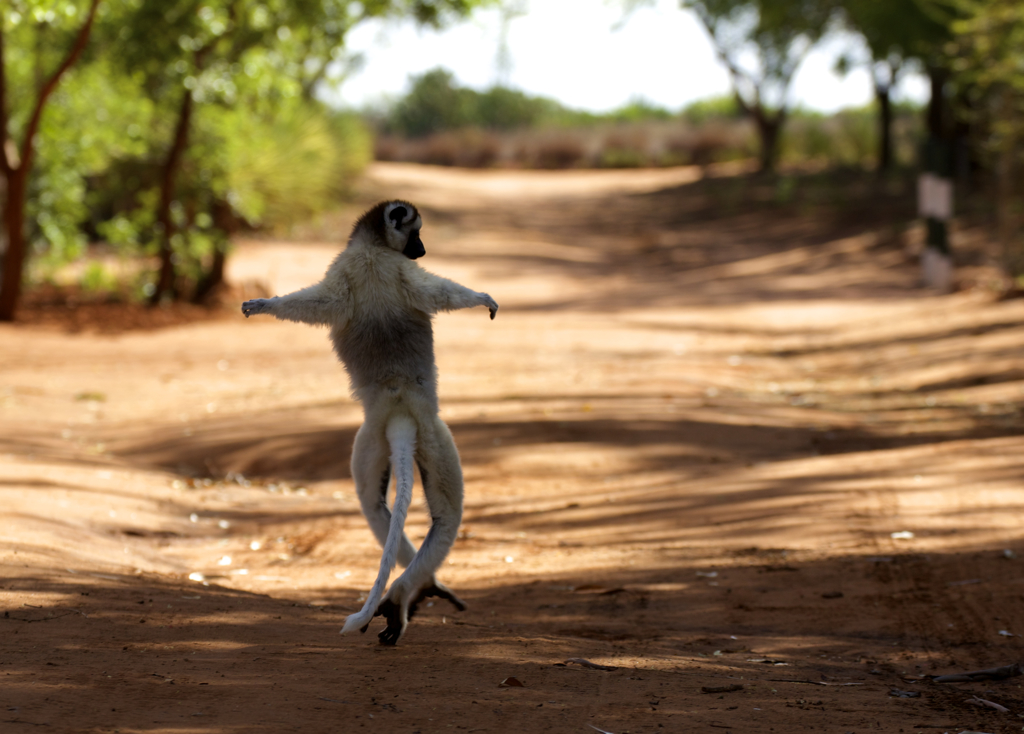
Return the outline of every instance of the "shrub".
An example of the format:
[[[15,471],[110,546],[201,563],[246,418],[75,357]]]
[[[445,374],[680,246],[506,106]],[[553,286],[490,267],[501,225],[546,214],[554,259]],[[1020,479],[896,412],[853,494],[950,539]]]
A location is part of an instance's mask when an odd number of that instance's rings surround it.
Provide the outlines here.
[[[437,68],[413,79],[410,92],[387,112],[373,112],[383,133],[375,144],[376,158],[469,167],[508,166],[541,168],[605,167],[614,168],[695,164],[702,165],[756,157],[759,145],[752,123],[744,116],[733,94],[692,103],[677,115],[639,99],[604,115],[572,110],[554,101],[498,86],[484,92],[457,87],[451,73]],[[782,132],[780,158],[783,163],[860,167],[872,165],[877,149],[877,115],[873,106],[842,111],[830,116],[798,109],[792,111]],[[920,126],[919,110],[897,106],[893,131],[897,163],[913,163]]]
[[[408,94],[394,105],[387,122],[389,129],[409,137],[421,137],[429,134],[473,124],[477,116],[474,93],[454,86],[451,72],[438,68],[415,78]]]
[[[734,95],[723,95],[694,102],[683,109],[681,116],[684,120],[693,125],[699,125],[717,120],[738,119],[744,116],[738,104]]]
[[[331,207],[343,196],[354,177],[369,161],[371,154],[370,133],[355,115],[331,113],[311,105],[298,105],[268,121],[229,112],[213,122],[212,138],[226,147],[223,196],[234,210],[253,226],[280,228],[311,217]]]
[[[535,146],[530,146],[525,149],[526,155],[524,159],[532,168],[547,169],[563,169],[579,167],[588,159],[587,148],[580,137],[569,132],[565,132],[560,134],[543,136]]]

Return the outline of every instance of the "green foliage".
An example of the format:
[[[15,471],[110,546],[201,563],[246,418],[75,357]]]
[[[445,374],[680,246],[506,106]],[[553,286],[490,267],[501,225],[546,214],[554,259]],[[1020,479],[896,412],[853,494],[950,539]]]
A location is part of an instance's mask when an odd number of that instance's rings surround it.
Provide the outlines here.
[[[390,106],[380,126],[386,132],[410,138],[422,137],[442,132],[473,128],[496,131],[550,127],[556,128],[581,127],[613,123],[632,123],[674,119],[674,113],[641,100],[635,100],[612,112],[599,114],[570,109],[551,99],[528,95],[518,90],[496,86],[482,92],[457,85],[451,72],[438,67],[412,79],[409,92]]]
[[[699,125],[714,119],[735,119],[740,117],[744,114],[736,99],[735,95],[729,94],[696,101],[685,107],[682,112],[683,119],[692,124]]]
[[[102,0],[88,51],[48,101],[33,148],[35,159],[29,184],[26,227],[36,270],[43,274],[82,254],[88,237],[104,237],[121,253],[143,254],[170,253],[177,277],[195,283],[206,277],[226,249],[229,234],[243,226],[282,227],[332,206],[370,155],[369,132],[355,116],[332,113],[313,102],[315,85],[334,82],[331,63],[345,60],[344,38],[354,25],[374,16],[407,16],[434,27],[463,16],[492,0],[299,0]],[[81,28],[91,0],[6,0],[0,4],[6,117],[0,113],[1,132],[16,142],[26,128],[33,101],[42,81],[57,67]],[[85,285],[99,287],[101,274],[88,270]],[[195,112],[179,119],[186,95]],[[183,155],[168,156],[179,129],[178,138]],[[170,209],[160,190],[170,191]],[[508,99],[495,102],[509,109]]]
[[[14,139],[21,139],[42,81],[55,70],[66,53],[86,14],[89,0],[5,0],[0,5],[0,26],[4,39],[4,67],[7,108],[4,112],[8,115],[7,130],[0,132]]]
[[[152,103],[140,93],[138,80],[114,73],[104,59],[72,70],[54,93],[44,111],[36,144],[35,164],[30,181],[30,194],[26,210],[29,242],[36,256],[35,269],[41,276],[82,254],[88,237],[83,225],[91,216],[87,194],[89,179],[106,171],[118,158],[143,155],[149,148],[146,132],[150,126],[154,109]]]
[[[88,264],[82,274],[80,281],[81,289],[87,293],[108,293],[117,290],[119,284],[116,275],[111,272],[100,262],[95,261]]]
[[[176,231],[170,240],[179,275],[193,283],[198,282],[216,249],[226,247],[228,234],[242,227],[277,230],[313,216],[335,205],[348,191],[348,184],[370,159],[371,143],[369,133],[359,119],[349,114],[332,113],[316,104],[297,100],[271,117],[257,116],[244,107],[234,108],[213,105],[202,108],[193,128],[193,143],[183,164],[172,215]],[[116,161],[93,198],[97,208],[114,213],[96,226],[99,234],[121,252],[157,253],[156,220],[158,163],[137,159]]]
[[[582,117],[590,120],[590,115],[569,110],[553,100],[526,95],[520,91],[502,87],[495,87],[482,92],[458,86],[451,72],[440,67],[413,78],[409,92],[394,103],[385,114],[384,127],[386,131],[414,138],[441,132],[473,127],[494,130],[507,130],[545,125],[564,125],[576,122]]]
[[[418,141],[404,141],[387,136],[378,142],[378,157],[387,160],[411,160],[433,164],[471,166],[512,165],[543,168],[588,167],[631,167],[723,162],[751,156],[751,132],[739,122],[746,114],[735,94],[693,102],[677,114],[638,100],[610,113],[596,114],[570,110],[554,102],[498,87],[481,93],[457,86],[451,73],[436,69],[414,79],[409,93],[393,105],[384,128]],[[878,136],[875,104],[861,109],[849,109],[830,116],[798,109],[788,112],[788,125],[781,138],[779,156],[784,163],[863,167],[874,166]],[[895,106],[897,162],[910,164],[919,141],[919,108],[907,103]],[[514,136],[494,134],[518,130]],[[498,99],[503,104],[485,104]]]
[[[786,120],[789,92],[794,75],[808,52],[827,31],[835,13],[834,0],[682,0],[682,6],[693,10],[709,34],[719,57],[728,69],[733,85],[737,105],[755,121],[761,144],[760,157],[761,170],[772,171],[777,162],[779,133]]]
[[[642,122],[654,120],[671,120],[677,116],[666,109],[652,104],[642,99],[636,99],[602,117],[617,122]]]
[[[649,165],[648,159],[642,151],[633,148],[622,146],[607,147],[602,151],[598,166],[604,168],[637,168]]]
[[[475,116],[475,96],[470,90],[454,87],[452,73],[439,68],[415,78],[408,94],[395,105],[390,116],[390,126],[410,137],[418,137],[443,130],[455,129],[473,124]]]
[[[707,30],[718,53],[730,72],[739,104],[754,113],[780,110],[786,108],[788,91],[792,78],[807,52],[825,33],[835,12],[834,3],[826,0],[682,0],[683,6],[693,10]]]
[[[1012,0],[961,0],[958,6],[964,16],[952,24],[956,35],[955,42],[946,49],[954,56],[953,68],[961,81],[975,87],[979,96],[998,90],[1004,90],[1012,96],[1011,101],[1015,107],[1024,93],[1024,5]]]
[[[1024,6],[1015,0],[962,0],[955,6],[960,15],[952,27],[956,37],[946,50],[953,59],[952,69],[956,82],[965,89],[968,103],[961,113],[971,125],[973,141],[993,174],[996,206],[997,235],[1002,244],[1004,264],[1012,276],[1024,276],[1024,207],[1021,203],[1024,190]]]
[[[871,53],[873,62],[887,64],[895,71],[911,58],[930,62],[950,38],[950,15],[945,5],[930,0],[840,0],[839,4],[845,25],[862,35]]]
[[[389,128],[400,135],[384,135],[377,140],[377,156],[383,160],[405,160],[431,164],[476,167],[503,165],[538,168],[570,168],[589,167],[620,168],[693,164],[703,165],[749,158],[756,149],[743,111],[734,94],[694,102],[678,114],[638,101],[606,114],[575,112],[548,100],[497,87],[482,93],[456,86],[451,73],[438,69],[415,79],[409,94],[393,105]],[[779,149],[781,161],[790,165],[875,167],[877,141],[876,104],[858,109],[849,109],[830,115],[799,109],[790,111]],[[894,105],[896,161],[905,165],[912,163],[919,140],[921,109],[911,104]],[[515,103],[490,109],[514,109],[489,117],[480,114],[481,101],[500,97]],[[405,121],[433,119],[434,124],[416,126]],[[412,135],[426,129],[429,133]]]
[[[262,119],[228,110],[213,109],[207,117],[209,126],[207,147],[217,148],[224,160],[220,193],[238,214],[251,226],[279,228],[310,218],[330,207],[346,193],[350,180],[369,162],[371,147],[369,132],[358,118],[350,114],[330,113],[310,103],[298,104],[270,119]]]
[[[829,115],[801,109],[792,110],[782,137],[780,155],[782,162],[792,164],[812,163],[829,166],[874,168],[877,164],[877,146],[879,134],[877,120],[877,105],[873,103],[859,108],[848,108]],[[894,107],[894,142],[895,164],[909,166],[915,163],[922,132],[922,119],[918,108],[910,104]]]
[[[470,104],[470,109],[475,109],[474,119],[469,123],[480,127],[496,130],[509,130],[534,126],[555,121],[566,112],[565,108],[554,100],[526,95],[520,91],[497,86],[480,93],[465,90],[474,101]]]

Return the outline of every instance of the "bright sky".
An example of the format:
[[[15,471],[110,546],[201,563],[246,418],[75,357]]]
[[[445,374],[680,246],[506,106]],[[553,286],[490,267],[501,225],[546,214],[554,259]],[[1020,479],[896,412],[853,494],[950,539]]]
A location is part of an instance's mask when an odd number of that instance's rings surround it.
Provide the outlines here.
[[[571,107],[596,111],[612,110],[638,97],[675,111],[693,101],[730,92],[728,73],[716,57],[704,30],[691,12],[680,10],[678,0],[655,0],[632,14],[623,24],[622,3],[615,0],[524,0],[528,12],[511,22],[508,39],[512,65],[507,78],[509,85],[535,95],[549,96]],[[407,90],[409,77],[440,66],[452,71],[459,84],[483,90],[499,79],[497,62],[501,22],[496,9],[476,12],[471,19],[439,32],[416,27],[410,22],[369,22],[357,27],[348,37],[348,49],[364,54],[365,66],[340,87],[340,103],[357,107],[389,97],[397,97]],[[832,70],[837,56],[847,49],[863,47],[854,37],[834,39],[807,57],[794,82],[790,98],[801,106],[826,112],[871,101],[870,78],[865,70],[857,70],[840,79]],[[896,92],[919,102],[927,99],[927,87],[920,77],[909,77]]]

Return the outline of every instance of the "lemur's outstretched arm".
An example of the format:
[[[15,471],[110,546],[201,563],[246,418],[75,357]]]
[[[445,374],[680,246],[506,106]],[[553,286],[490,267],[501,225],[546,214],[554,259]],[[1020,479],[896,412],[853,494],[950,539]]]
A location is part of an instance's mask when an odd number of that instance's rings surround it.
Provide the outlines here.
[[[329,287],[322,282],[284,296],[248,300],[242,304],[242,312],[246,317],[257,314],[270,314],[279,319],[315,325],[339,326],[347,322],[351,316],[351,306],[348,288],[345,284],[333,284]]]
[[[499,306],[490,295],[472,290],[450,280],[418,268],[407,274],[407,286],[415,307],[427,313],[436,313],[442,311],[449,311],[478,306],[486,306],[490,313],[490,318],[494,319]]]

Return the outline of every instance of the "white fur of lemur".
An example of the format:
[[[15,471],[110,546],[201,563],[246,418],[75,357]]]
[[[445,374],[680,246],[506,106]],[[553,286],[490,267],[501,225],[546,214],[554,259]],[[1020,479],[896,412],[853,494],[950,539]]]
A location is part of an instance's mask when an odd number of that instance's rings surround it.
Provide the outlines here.
[[[280,319],[330,327],[330,338],[350,377],[354,394],[364,406],[365,420],[356,435],[352,455],[352,473],[365,517],[383,549],[379,574],[361,610],[347,617],[341,633],[367,628],[373,616],[384,615],[388,625],[378,636],[382,644],[396,645],[419,602],[430,595],[447,599],[462,611],[464,603],[434,577],[456,538],[462,515],[463,481],[460,462],[451,434],[439,415],[431,319],[436,312],[486,305],[493,320],[499,305],[489,296],[423,270],[413,261],[426,253],[419,235],[423,223],[415,206],[400,200],[378,203],[356,222],[345,250],[336,257],[321,282],[285,296],[245,301],[241,308],[246,317],[264,312]],[[433,524],[418,552],[403,531],[414,482],[414,464],[418,465]],[[397,560],[405,569],[384,596],[384,590]],[[388,510],[386,498],[392,472],[396,486],[393,511]]]

